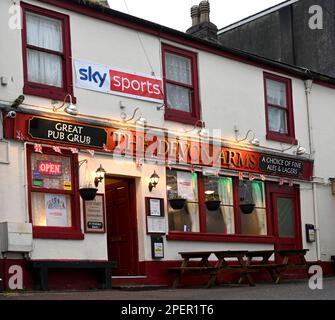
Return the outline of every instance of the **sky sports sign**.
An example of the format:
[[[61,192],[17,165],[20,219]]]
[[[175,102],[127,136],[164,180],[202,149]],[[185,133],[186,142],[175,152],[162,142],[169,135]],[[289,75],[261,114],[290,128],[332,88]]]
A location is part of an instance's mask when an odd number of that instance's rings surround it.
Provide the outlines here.
[[[124,71],[117,68],[79,61],[75,61],[76,83],[76,87],[116,95],[124,96],[132,98],[156,102],[160,102],[163,100],[162,87],[162,80],[154,77],[150,75]]]

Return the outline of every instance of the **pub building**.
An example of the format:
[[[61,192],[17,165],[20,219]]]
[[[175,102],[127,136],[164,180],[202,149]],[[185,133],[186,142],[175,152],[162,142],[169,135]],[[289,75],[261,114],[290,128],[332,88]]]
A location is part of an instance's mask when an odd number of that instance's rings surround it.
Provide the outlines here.
[[[37,288],[44,289],[92,288],[126,284],[171,285],[174,278],[167,268],[180,265],[180,251],[308,249],[307,261],[321,261],[325,273],[331,273],[330,256],[320,255],[320,242],[332,239],[328,233],[323,239],[316,230],[319,225],[315,204],[314,154],[309,151],[310,136],[304,84],[306,77],[305,70],[222,47],[215,43],[112,10],[99,3],[74,0],[17,1],[22,11],[22,29],[10,30],[2,26],[0,37],[8,39],[0,61],[1,152],[0,165],[0,265],[2,284],[5,289]],[[321,106],[333,95],[332,80],[311,72],[308,76],[314,80]],[[1,1],[0,6],[1,21],[6,21],[10,1]],[[203,1],[198,12],[200,16],[210,13]],[[270,281],[267,274],[258,274],[255,279]]]

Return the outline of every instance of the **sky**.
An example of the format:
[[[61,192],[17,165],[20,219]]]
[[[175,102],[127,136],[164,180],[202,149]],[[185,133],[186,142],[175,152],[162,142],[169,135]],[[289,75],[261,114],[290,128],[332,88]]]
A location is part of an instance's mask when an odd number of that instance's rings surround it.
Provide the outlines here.
[[[192,5],[200,4],[200,0],[108,0],[111,8],[120,11],[172,28],[181,31],[185,31],[191,26],[190,9]],[[265,9],[266,9],[284,1],[285,0],[210,0],[211,10],[211,22],[217,25],[219,29]]]

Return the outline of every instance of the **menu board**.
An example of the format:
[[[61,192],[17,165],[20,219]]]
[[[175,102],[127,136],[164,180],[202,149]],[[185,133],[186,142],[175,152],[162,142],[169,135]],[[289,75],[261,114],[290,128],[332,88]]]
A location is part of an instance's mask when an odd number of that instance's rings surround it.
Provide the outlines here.
[[[102,194],[97,194],[94,200],[90,201],[84,201],[84,211],[85,229],[85,233],[105,233],[105,214],[104,195]]]

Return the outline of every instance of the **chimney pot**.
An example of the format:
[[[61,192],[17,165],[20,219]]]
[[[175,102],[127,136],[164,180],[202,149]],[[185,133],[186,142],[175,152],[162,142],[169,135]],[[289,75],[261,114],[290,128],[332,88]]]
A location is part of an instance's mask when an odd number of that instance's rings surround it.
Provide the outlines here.
[[[199,5],[200,17],[200,23],[206,22],[210,22],[210,3],[207,1],[201,1]]]
[[[89,2],[90,2],[101,5],[102,6],[110,8],[109,7],[109,5],[108,0],[89,0]]]
[[[195,5],[191,7],[191,14],[192,22],[192,26],[195,26],[199,24],[200,20],[200,15],[199,6],[197,5]]]

